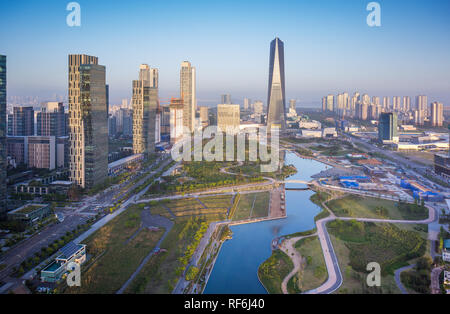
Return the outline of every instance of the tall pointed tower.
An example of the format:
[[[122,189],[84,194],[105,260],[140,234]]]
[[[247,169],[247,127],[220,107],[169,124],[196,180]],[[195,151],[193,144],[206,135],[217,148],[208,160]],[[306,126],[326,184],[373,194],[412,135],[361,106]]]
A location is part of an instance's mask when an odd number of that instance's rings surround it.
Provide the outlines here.
[[[285,94],[285,79],[284,56],[284,43],[279,38],[275,38],[271,43],[270,50],[269,76],[268,93],[268,111],[267,126],[269,129],[273,126],[279,126],[282,132],[286,129]]]

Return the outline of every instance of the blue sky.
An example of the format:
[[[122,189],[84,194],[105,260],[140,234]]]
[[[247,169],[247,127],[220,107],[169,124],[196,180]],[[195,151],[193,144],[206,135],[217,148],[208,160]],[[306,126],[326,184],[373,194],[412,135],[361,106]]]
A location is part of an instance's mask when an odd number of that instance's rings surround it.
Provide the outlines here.
[[[79,0],[82,15],[81,28],[71,28],[66,25],[66,6],[70,1],[61,0],[49,1],[19,0],[15,1],[2,1],[0,13],[0,53],[8,55],[8,95],[40,95],[65,94],[67,87],[67,54],[72,53],[85,53],[98,56],[101,64],[107,66],[107,80],[110,85],[111,102],[116,103],[131,96],[131,81],[137,77],[139,64],[147,63],[160,69],[160,95],[163,100],[178,95],[180,62],[188,59],[197,69],[197,91],[200,104],[217,104],[222,93],[231,93],[234,102],[242,102],[243,96],[266,101],[270,42],[276,35],[285,42],[286,84],[287,98],[297,98],[301,104],[319,103],[322,96],[329,93],[361,91],[374,95],[407,95],[428,94],[431,100],[440,100],[450,106],[450,22],[448,18],[450,1],[400,0],[381,1],[382,27],[370,28],[366,23],[368,0],[334,0],[256,1],[144,0],[115,1],[97,0]]]

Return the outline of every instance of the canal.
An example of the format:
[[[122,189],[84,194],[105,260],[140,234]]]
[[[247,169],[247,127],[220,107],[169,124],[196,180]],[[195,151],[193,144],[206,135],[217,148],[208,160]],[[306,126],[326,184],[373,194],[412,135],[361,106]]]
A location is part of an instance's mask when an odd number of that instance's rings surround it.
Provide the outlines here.
[[[320,207],[311,202],[310,197],[315,193],[311,191],[286,191],[286,206],[287,218],[283,219],[230,227],[233,233],[233,239],[226,241],[222,247],[204,292],[206,294],[262,294],[267,293],[259,281],[257,274],[258,268],[271,254],[271,242],[276,237],[309,230],[314,228],[314,217],[321,211]],[[286,152],[285,164],[290,164],[295,166],[299,172],[288,179],[309,181],[314,174],[326,169],[326,165],[314,160],[304,159],[291,152]],[[305,187],[301,184],[288,184],[287,187]]]

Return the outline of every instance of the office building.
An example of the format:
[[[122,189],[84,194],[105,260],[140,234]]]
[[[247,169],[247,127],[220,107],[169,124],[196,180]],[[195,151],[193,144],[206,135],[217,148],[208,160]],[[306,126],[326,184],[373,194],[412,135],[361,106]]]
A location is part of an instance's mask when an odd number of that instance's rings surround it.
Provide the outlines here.
[[[185,61],[181,63],[180,80],[180,97],[182,100],[184,106],[183,113],[183,122],[184,126],[192,133],[195,128],[195,115],[197,103],[196,98],[196,72],[195,67],[192,67],[190,62]]]
[[[284,52],[284,43],[279,38],[275,38],[271,43],[270,48],[269,73],[268,96],[268,109],[267,126],[269,129],[274,126],[278,126],[283,132],[286,128],[286,110],[285,108],[286,104],[285,91],[285,75]]]
[[[231,95],[229,94],[225,94],[221,95],[221,102],[219,103],[224,104],[232,104]]]
[[[155,135],[156,113],[158,105],[158,87],[154,87],[158,85],[151,73],[158,73],[153,70],[147,65],[143,63],[140,68],[139,80],[133,81],[133,96],[132,100],[133,110],[133,154],[144,154],[144,156],[155,153]]]
[[[28,139],[28,167],[31,168],[43,169],[54,170],[56,167],[56,138],[53,136],[29,136]]]
[[[21,165],[26,165],[28,162],[28,137],[20,136],[14,137],[16,136],[8,136],[6,142],[6,156],[10,159],[10,164],[14,167]]]
[[[379,140],[381,143],[390,142],[397,142],[399,141],[398,132],[398,127],[397,114],[395,113],[382,113],[380,116],[378,130]]]
[[[83,188],[91,188],[96,185],[102,183],[107,178],[108,172],[108,119],[106,103],[106,70],[104,66],[98,65],[98,58],[92,56],[77,54],[79,55],[69,55],[69,115],[70,167],[70,180],[75,184]]]

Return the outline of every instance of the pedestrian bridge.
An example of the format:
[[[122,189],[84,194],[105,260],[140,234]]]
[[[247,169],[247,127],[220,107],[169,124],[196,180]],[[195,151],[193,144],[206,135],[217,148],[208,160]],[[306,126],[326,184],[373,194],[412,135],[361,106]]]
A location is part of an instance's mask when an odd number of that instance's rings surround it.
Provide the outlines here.
[[[297,180],[286,180],[284,181],[279,182],[281,183],[288,184],[290,183],[295,184],[295,183],[300,184],[305,184],[307,185],[313,182],[309,181]]]

